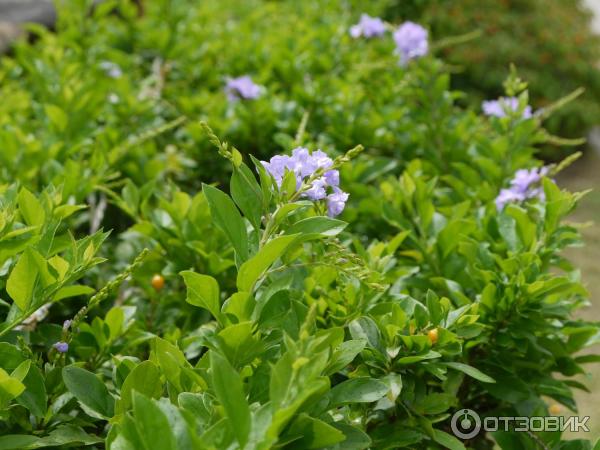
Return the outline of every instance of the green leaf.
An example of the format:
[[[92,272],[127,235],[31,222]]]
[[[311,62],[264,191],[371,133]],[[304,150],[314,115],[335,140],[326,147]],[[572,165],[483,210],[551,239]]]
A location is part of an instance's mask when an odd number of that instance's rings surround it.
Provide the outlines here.
[[[442,308],[440,304],[439,298],[432,290],[428,290],[426,298],[426,302],[428,311],[430,316],[430,319],[433,325],[438,325],[443,318],[443,313]]]
[[[66,298],[70,298],[80,296],[87,296],[93,294],[95,291],[95,289],[89,286],[75,284],[75,285],[66,286],[58,290],[53,299],[54,301],[58,301]]]
[[[63,379],[66,387],[80,402],[94,411],[105,417],[112,417],[114,413],[114,399],[109,393],[105,384],[94,374],[86,370],[76,366],[71,365],[63,368],[62,373]]]
[[[403,357],[398,359],[398,364],[411,364],[425,360],[434,359],[441,357],[442,355],[435,351],[431,350],[426,353],[421,355],[416,355]]]
[[[387,385],[379,380],[367,377],[360,377],[347,380],[333,387],[330,392],[330,407],[335,407],[343,404],[352,403],[369,403],[377,401],[386,395],[389,389]]]
[[[30,305],[32,299],[39,273],[39,268],[32,249],[27,248],[22,254],[12,271],[7,281],[6,290],[15,303],[22,311],[26,311]]]
[[[233,246],[240,260],[245,261],[248,259],[248,237],[245,223],[239,211],[230,197],[218,189],[209,185],[203,184],[203,192],[209,204],[211,215],[215,224],[225,233]]]
[[[347,224],[347,223],[340,220],[322,216],[316,216],[300,220],[292,225],[286,230],[286,234],[318,234],[324,236],[335,236],[343,231]]]
[[[434,440],[445,448],[451,450],[466,450],[465,446],[455,437],[443,431],[436,429],[433,435]]]
[[[17,199],[19,207],[19,210],[27,225],[41,227],[45,221],[45,211],[38,199],[28,190],[26,188],[22,188],[18,195]]]
[[[293,441],[290,445],[286,446],[286,449],[297,450],[322,449],[343,441],[345,437],[344,433],[323,421],[309,416],[303,413],[294,421],[286,435],[291,437],[300,436],[300,438]]]
[[[492,378],[474,367],[469,365],[457,362],[444,362],[443,364],[449,367],[462,372],[482,382],[487,383],[495,383],[496,381]]]
[[[261,189],[256,180],[253,174],[247,166],[242,163],[239,167],[235,167],[230,181],[230,190],[232,198],[243,213],[255,229],[259,230],[262,214],[263,197]]]
[[[25,389],[25,385],[21,381],[16,378],[11,376],[4,370],[0,367],[0,410],[7,406],[12,399],[20,395]]]
[[[328,447],[332,450],[363,450],[372,448],[372,442],[369,436],[358,427],[352,426],[341,421],[331,424],[344,434],[345,439],[341,442],[335,445]]]
[[[381,350],[381,336],[376,324],[371,318],[364,316],[352,321],[349,326],[350,333],[353,339],[361,339],[366,341],[370,347]]]
[[[256,302],[252,295],[246,292],[236,292],[223,304],[223,312],[235,316],[239,322],[247,321],[251,318]]]
[[[55,128],[57,131],[62,132],[67,128],[68,124],[68,115],[62,109],[55,105],[51,104],[44,104],[44,110],[50,122]]]
[[[536,225],[528,216],[525,210],[513,204],[511,204],[506,207],[505,212],[516,220],[516,228],[520,239],[526,249],[531,249],[535,243],[536,235]]]
[[[42,417],[45,415],[47,408],[47,396],[44,378],[40,370],[36,365],[32,365],[29,369],[26,376],[23,380],[26,390],[15,400],[20,404],[24,406],[36,417]]]
[[[166,450],[177,450],[176,441],[167,418],[155,401],[148,398],[138,392],[134,392],[133,397],[133,409],[135,425],[138,430],[138,434],[143,443],[146,450],[153,450],[157,449]]]
[[[210,363],[212,374],[212,383],[217,397],[224,409],[232,430],[241,447],[244,447],[248,439],[251,427],[251,419],[250,410],[245,395],[242,380],[240,376],[229,363],[225,358],[214,351],[210,351]]]
[[[37,444],[41,441],[41,439],[32,435],[18,435],[14,434],[12,435],[8,435],[0,436],[0,450],[24,450],[36,448],[40,448]]]
[[[199,274],[192,271],[184,271],[179,274],[184,278],[187,289],[187,294],[186,301],[193,305],[207,309],[218,321],[221,315],[220,297],[220,291],[218,283],[214,278],[208,275]]]
[[[161,374],[157,366],[152,361],[144,361],[139,364],[129,373],[122,386],[120,394],[121,398],[117,405],[117,412],[125,412],[132,406],[134,390],[151,398],[159,398],[162,393],[163,389],[162,383],[160,379]]]
[[[297,235],[280,236],[270,241],[254,256],[243,264],[238,271],[237,280],[237,286],[239,291],[252,292],[255,283],[263,273],[267,269],[280,257],[281,257],[290,244],[296,239]]]
[[[367,341],[364,339],[351,339],[353,340],[348,340],[340,344],[333,353],[328,366],[325,372],[325,375],[332,375],[341,370],[351,363],[358,354],[365,348]]]

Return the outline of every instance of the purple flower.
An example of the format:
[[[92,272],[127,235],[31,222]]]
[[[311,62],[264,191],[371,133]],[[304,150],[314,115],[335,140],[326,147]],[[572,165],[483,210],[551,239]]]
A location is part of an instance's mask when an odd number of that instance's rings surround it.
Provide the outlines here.
[[[68,351],[69,347],[68,343],[60,341],[53,344],[53,348],[57,350],[60,353],[65,353]]]
[[[400,61],[403,66],[411,60],[426,55],[428,52],[429,47],[428,42],[428,33],[426,29],[415,23],[408,21],[405,22],[394,32],[393,37],[397,47],[396,51],[400,56]]]
[[[353,38],[357,38],[363,36],[367,38],[377,37],[383,35],[385,32],[385,24],[380,18],[372,17],[366,14],[362,14],[358,23],[350,28],[350,34]]]
[[[501,189],[501,190],[495,201],[497,209],[501,210],[505,207],[507,203],[514,202],[521,202],[528,199],[537,198],[543,201],[545,197],[544,191],[539,185],[543,176],[549,172],[547,167],[524,169],[517,170],[513,178],[510,182],[511,187],[507,189]]]
[[[517,202],[525,200],[525,195],[512,189],[501,189],[500,194],[495,198],[495,203],[498,210],[502,210],[507,203],[513,202]]]
[[[225,89],[227,96],[230,101],[234,101],[240,99],[255,99],[259,97],[261,93],[261,87],[254,83],[248,75],[235,78],[228,78]]]
[[[322,176],[312,181],[311,185],[301,195],[314,201],[327,199],[328,213],[331,216],[339,215],[344,208],[348,195],[339,188],[339,171],[334,169],[329,170],[333,165],[333,160],[321,150],[317,150],[311,153],[305,147],[298,147],[292,151],[292,156],[280,155],[273,156],[268,162],[261,161],[266,170],[274,179],[280,188],[286,172],[293,172],[296,177],[296,190],[319,170],[326,170]]]
[[[65,320],[63,324],[63,330],[67,330],[70,326],[72,322],[71,320]]]
[[[305,196],[314,201],[324,199],[327,195],[326,189],[328,184],[325,177],[321,177],[313,181],[313,182],[310,188],[304,192]]]
[[[343,192],[340,188],[335,187],[333,193],[327,196],[327,204],[328,216],[333,217],[338,216],[342,212],[345,207],[345,204],[350,194]]]
[[[535,168],[530,170],[525,169],[521,169],[516,171],[514,176],[510,183],[511,185],[517,192],[526,193],[531,185],[539,182],[541,178],[541,174]]]
[[[519,100],[515,97],[502,97],[497,100],[482,101],[482,109],[485,115],[497,117],[505,117],[509,111],[515,112],[519,110]],[[528,104],[523,111],[522,116],[523,119],[527,119],[532,117],[532,108]]]
[[[339,171],[337,170],[330,170],[326,172],[325,172],[324,176],[326,181],[328,185],[335,187],[339,186]]]
[[[266,170],[271,174],[279,187],[287,170],[295,173],[297,178],[299,187],[304,179],[309,177],[315,173],[318,169],[327,169],[333,165],[332,159],[319,149],[311,153],[305,147],[298,147],[292,151],[292,156],[282,155],[277,155],[272,157],[269,162],[261,161]],[[335,181],[337,176],[337,183],[339,183],[339,174],[336,170],[332,170],[325,173],[325,179]]]

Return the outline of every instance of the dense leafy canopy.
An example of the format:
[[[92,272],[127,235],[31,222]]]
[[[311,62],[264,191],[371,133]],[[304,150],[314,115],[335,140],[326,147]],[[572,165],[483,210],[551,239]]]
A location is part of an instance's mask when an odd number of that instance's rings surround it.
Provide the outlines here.
[[[239,449],[494,448],[549,448],[592,449],[589,441],[563,441],[560,432],[482,434],[464,443],[452,435],[449,419],[458,408],[471,408],[483,416],[549,415],[552,402],[576,411],[572,390],[586,388],[571,378],[599,358],[579,351],[599,341],[598,325],[572,317],[587,300],[577,269],[561,256],[561,249],[579,242],[577,226],[564,221],[582,195],[561,190],[551,179],[565,164],[550,166],[525,185],[537,193],[496,205],[501,189],[513,189],[516,170],[540,168],[535,146],[549,140],[541,114],[523,115],[529,99],[525,84],[513,72],[505,83],[505,95],[518,98],[516,106],[501,117],[485,117],[455,104],[464,94],[450,90],[449,70],[436,53],[443,46],[429,33],[427,55],[422,52],[422,31],[413,27],[409,38],[420,40],[420,51],[402,62],[391,33],[399,24],[386,23],[383,35],[352,37],[348,30],[360,20],[363,2],[322,1],[300,2],[159,0],[145,3],[143,12],[128,1],[108,1],[94,8],[79,0],[61,9],[56,33],[34,28],[37,42],[20,42],[0,64],[0,226],[0,450],[83,446],[114,449]],[[288,158],[282,172],[260,162],[298,147],[322,151],[332,159],[321,165]],[[329,175],[326,196],[310,191]],[[384,11],[386,2],[376,2],[367,12],[374,16]],[[347,201],[329,197],[339,189],[350,194]],[[247,74],[254,85],[231,81]]]

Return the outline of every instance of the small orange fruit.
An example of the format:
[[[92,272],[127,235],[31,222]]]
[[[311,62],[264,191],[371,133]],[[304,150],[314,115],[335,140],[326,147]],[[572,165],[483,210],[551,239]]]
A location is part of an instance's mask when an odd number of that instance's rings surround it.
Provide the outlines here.
[[[164,278],[163,276],[159,274],[155,274],[152,278],[151,283],[152,286],[157,292],[163,289],[165,282]]]
[[[438,340],[438,330],[439,329],[435,328],[428,331],[428,336],[432,344],[436,344]]]
[[[549,408],[549,411],[552,415],[556,415],[560,413],[562,409],[560,405],[555,403],[556,404],[552,404]]]

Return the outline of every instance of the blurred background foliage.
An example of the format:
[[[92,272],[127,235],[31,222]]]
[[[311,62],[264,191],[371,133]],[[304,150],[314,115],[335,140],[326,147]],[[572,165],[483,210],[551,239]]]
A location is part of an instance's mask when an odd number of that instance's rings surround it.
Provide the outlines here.
[[[453,69],[452,86],[469,94],[464,100],[477,108],[482,100],[502,95],[502,81],[507,77],[509,64],[514,63],[529,84],[530,100],[535,109],[542,108],[580,87],[585,88],[585,94],[559,111],[544,123],[553,134],[573,138],[585,136],[591,127],[600,123],[600,73],[597,62],[600,58],[600,37],[593,33],[590,26],[592,15],[581,0],[398,0],[384,3],[385,18],[393,22],[408,18],[428,24],[436,41],[471,30],[480,30],[481,36],[465,45],[445,47],[441,56]],[[556,148],[545,151],[545,158],[554,159],[561,156]]]

